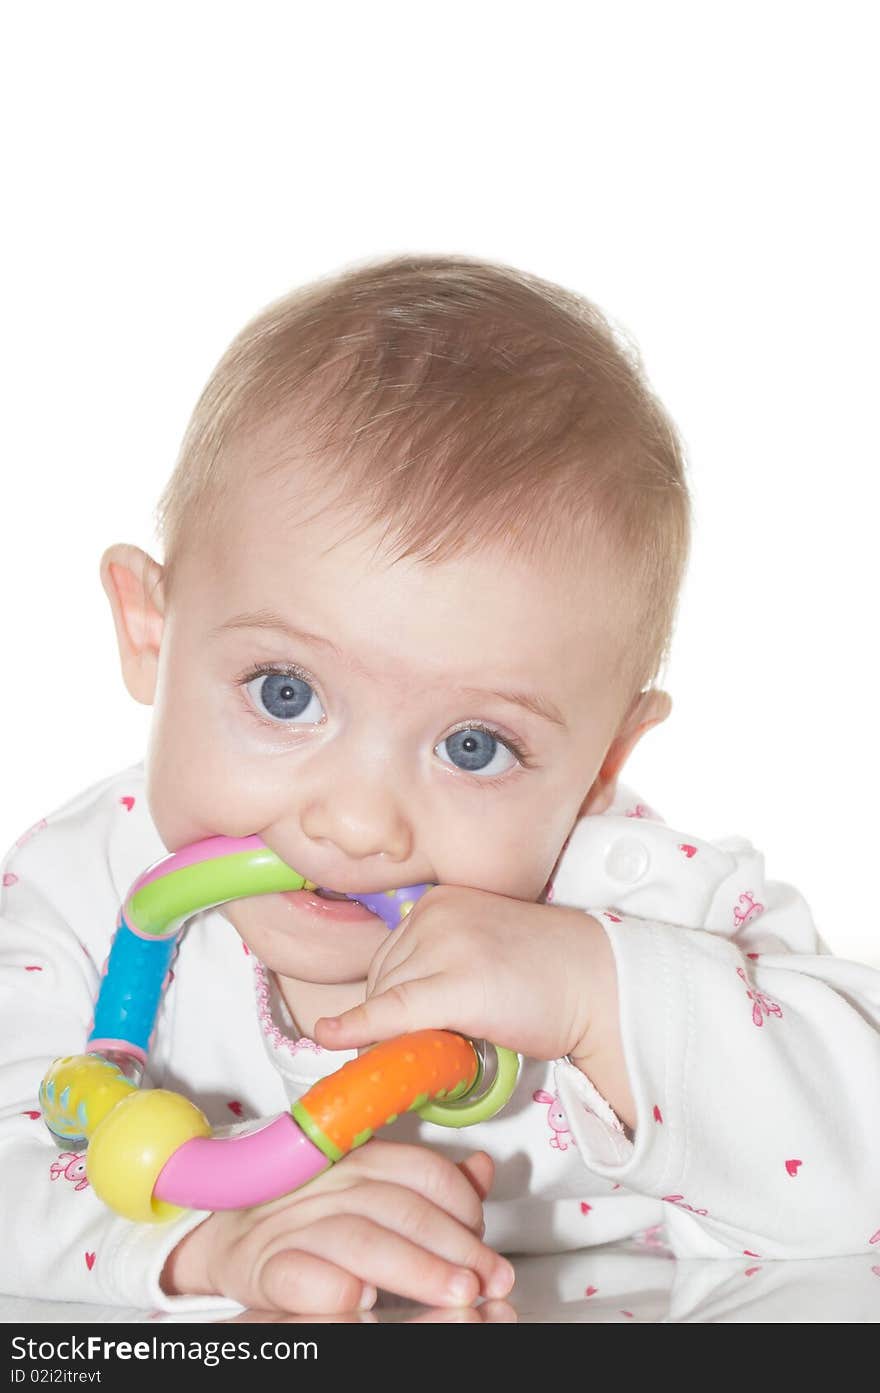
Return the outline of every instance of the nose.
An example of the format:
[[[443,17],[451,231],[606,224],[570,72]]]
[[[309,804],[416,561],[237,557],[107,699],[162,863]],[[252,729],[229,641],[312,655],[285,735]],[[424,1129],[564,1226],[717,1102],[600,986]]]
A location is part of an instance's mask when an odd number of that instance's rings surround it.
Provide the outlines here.
[[[306,838],[322,850],[325,857],[360,862],[372,857],[381,857],[389,863],[404,863],[412,856],[414,842],[412,826],[403,799],[384,777],[370,777],[369,773],[349,770],[336,776],[331,783],[309,796],[301,812],[301,827]],[[338,864],[334,869],[343,870]]]

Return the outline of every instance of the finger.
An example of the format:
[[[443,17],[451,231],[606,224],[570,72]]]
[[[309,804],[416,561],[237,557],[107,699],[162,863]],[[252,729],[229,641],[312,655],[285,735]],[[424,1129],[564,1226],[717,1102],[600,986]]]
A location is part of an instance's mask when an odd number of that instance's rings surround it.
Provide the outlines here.
[[[253,1273],[246,1277],[240,1290],[231,1289],[228,1293],[245,1305],[297,1314],[334,1314],[370,1308],[378,1298],[375,1288],[352,1273],[346,1264],[328,1260],[324,1254],[311,1252],[306,1248],[289,1245],[278,1251],[269,1251]]]
[[[369,997],[381,975],[399,968],[410,956],[415,945],[415,940],[405,934],[408,926],[405,922],[395,933],[391,934],[380,944],[369,964],[366,980],[366,990]]]
[[[484,1323],[518,1323],[518,1314],[514,1307],[506,1300],[490,1300],[481,1303],[477,1309]]]
[[[473,1186],[481,1201],[487,1197],[494,1179],[494,1163],[491,1157],[485,1152],[478,1152],[458,1163],[460,1170],[467,1178]]]
[[[441,1208],[419,1195],[396,1184],[381,1182],[366,1182],[348,1192],[344,1201],[348,1214],[359,1214],[451,1264],[471,1270],[479,1279],[479,1292],[497,1297],[506,1296],[513,1285],[513,1270],[510,1264],[481,1241],[482,1234],[462,1225]]]
[[[419,1314],[408,1318],[402,1323],[463,1323],[478,1324],[482,1323],[479,1307],[449,1308],[438,1308],[434,1307],[425,1310]]]
[[[303,1205],[323,1190],[336,1190],[359,1184],[365,1179],[391,1182],[408,1188],[444,1210],[475,1233],[482,1227],[483,1211],[480,1192],[469,1172],[462,1167],[469,1167],[474,1158],[470,1157],[459,1166],[424,1146],[385,1141],[375,1137],[312,1181],[297,1204],[297,1213],[303,1213]],[[484,1168],[477,1161],[477,1178],[481,1181]]]
[[[264,1246],[263,1258],[292,1244],[296,1247],[300,1235],[314,1225],[338,1214],[360,1215],[410,1239],[452,1263],[471,1268],[480,1274],[482,1284],[496,1274],[498,1255],[482,1243],[484,1225],[478,1217],[475,1222],[464,1223],[449,1213],[446,1203],[438,1204],[394,1181],[361,1179],[357,1184],[334,1193],[313,1195],[298,1207],[296,1225],[279,1228]],[[473,1191],[476,1213],[481,1215],[481,1204]],[[330,1253],[331,1260],[336,1261],[336,1253]]]
[[[364,1283],[425,1304],[444,1306],[468,1306],[481,1294],[502,1298],[511,1289],[513,1276],[511,1266],[448,1215],[408,1192],[403,1203],[399,1186],[370,1185],[351,1192],[350,1199],[363,1200],[369,1191],[369,1213],[333,1213],[296,1234],[297,1249],[307,1252],[318,1252],[331,1262],[343,1264]]]
[[[334,1314],[314,1313],[299,1315],[283,1312],[248,1309],[235,1316],[215,1323],[229,1324],[236,1323],[280,1324],[313,1323],[377,1323],[377,1315],[371,1310],[344,1312]]]
[[[392,986],[338,1016],[321,1018],[315,1024],[315,1040],[329,1048],[351,1048],[392,1038],[421,1029],[460,1029],[455,1019],[448,1019],[456,1014],[450,994],[449,978],[444,974],[434,974]]]
[[[474,1307],[461,1310],[446,1310],[430,1309],[408,1319],[403,1323],[514,1323],[519,1320],[516,1311],[508,1302],[501,1300],[482,1301]]]

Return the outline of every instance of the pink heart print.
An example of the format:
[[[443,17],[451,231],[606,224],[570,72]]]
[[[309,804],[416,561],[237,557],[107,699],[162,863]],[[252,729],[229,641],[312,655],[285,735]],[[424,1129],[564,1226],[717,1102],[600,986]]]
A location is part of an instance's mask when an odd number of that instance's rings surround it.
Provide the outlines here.
[[[84,1257],[87,1267],[90,1271],[93,1269],[96,1259],[96,1253],[93,1251],[85,1251]]]
[[[3,875],[3,887],[10,887],[18,882],[18,876],[11,872],[5,872]]]
[[[679,844],[677,849],[681,850],[690,860],[696,853],[697,849],[695,846],[688,844]]]
[[[227,1107],[232,1113],[238,1117],[243,1116],[243,1106],[241,1102],[236,1100],[227,1102]]]
[[[661,1111],[659,1107],[655,1104],[653,1108],[653,1116],[654,1120],[661,1124],[663,1123],[663,1119]]]
[[[132,796],[124,796],[119,799],[120,804],[124,806],[129,811],[131,811],[135,803],[135,798]]]
[[[590,1213],[592,1209],[592,1206],[586,1202],[580,1202],[580,1210],[582,1214],[586,1215]]]
[[[598,1288],[590,1284],[585,1290],[585,1297],[590,1297],[596,1294],[598,1290]]]
[[[785,1167],[789,1176],[796,1177],[799,1169],[803,1164],[802,1160],[796,1159],[790,1159],[785,1161]]]

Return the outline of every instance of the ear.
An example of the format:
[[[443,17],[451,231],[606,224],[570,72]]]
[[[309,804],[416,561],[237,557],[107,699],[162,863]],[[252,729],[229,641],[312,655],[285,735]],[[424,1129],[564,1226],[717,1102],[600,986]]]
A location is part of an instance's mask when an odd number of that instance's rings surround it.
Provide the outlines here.
[[[163,627],[164,605],[162,567],[138,547],[117,543],[108,548],[101,557],[100,574],[102,583],[111,605],[124,680],[131,697],[143,704],[152,706],[156,687],[159,651]]]
[[[640,693],[634,700],[608,750],[600,770],[577,816],[594,815],[606,811],[613,801],[620,772],[638,742],[647,731],[667,718],[672,708],[671,698],[665,691],[650,690]]]

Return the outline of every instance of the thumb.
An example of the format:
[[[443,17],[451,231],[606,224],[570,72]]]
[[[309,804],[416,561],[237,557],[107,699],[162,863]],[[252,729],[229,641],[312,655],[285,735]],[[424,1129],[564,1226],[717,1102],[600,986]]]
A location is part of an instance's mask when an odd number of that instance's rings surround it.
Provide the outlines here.
[[[460,1169],[475,1189],[481,1200],[486,1198],[494,1180],[495,1167],[492,1159],[486,1152],[476,1152],[458,1164]]]

